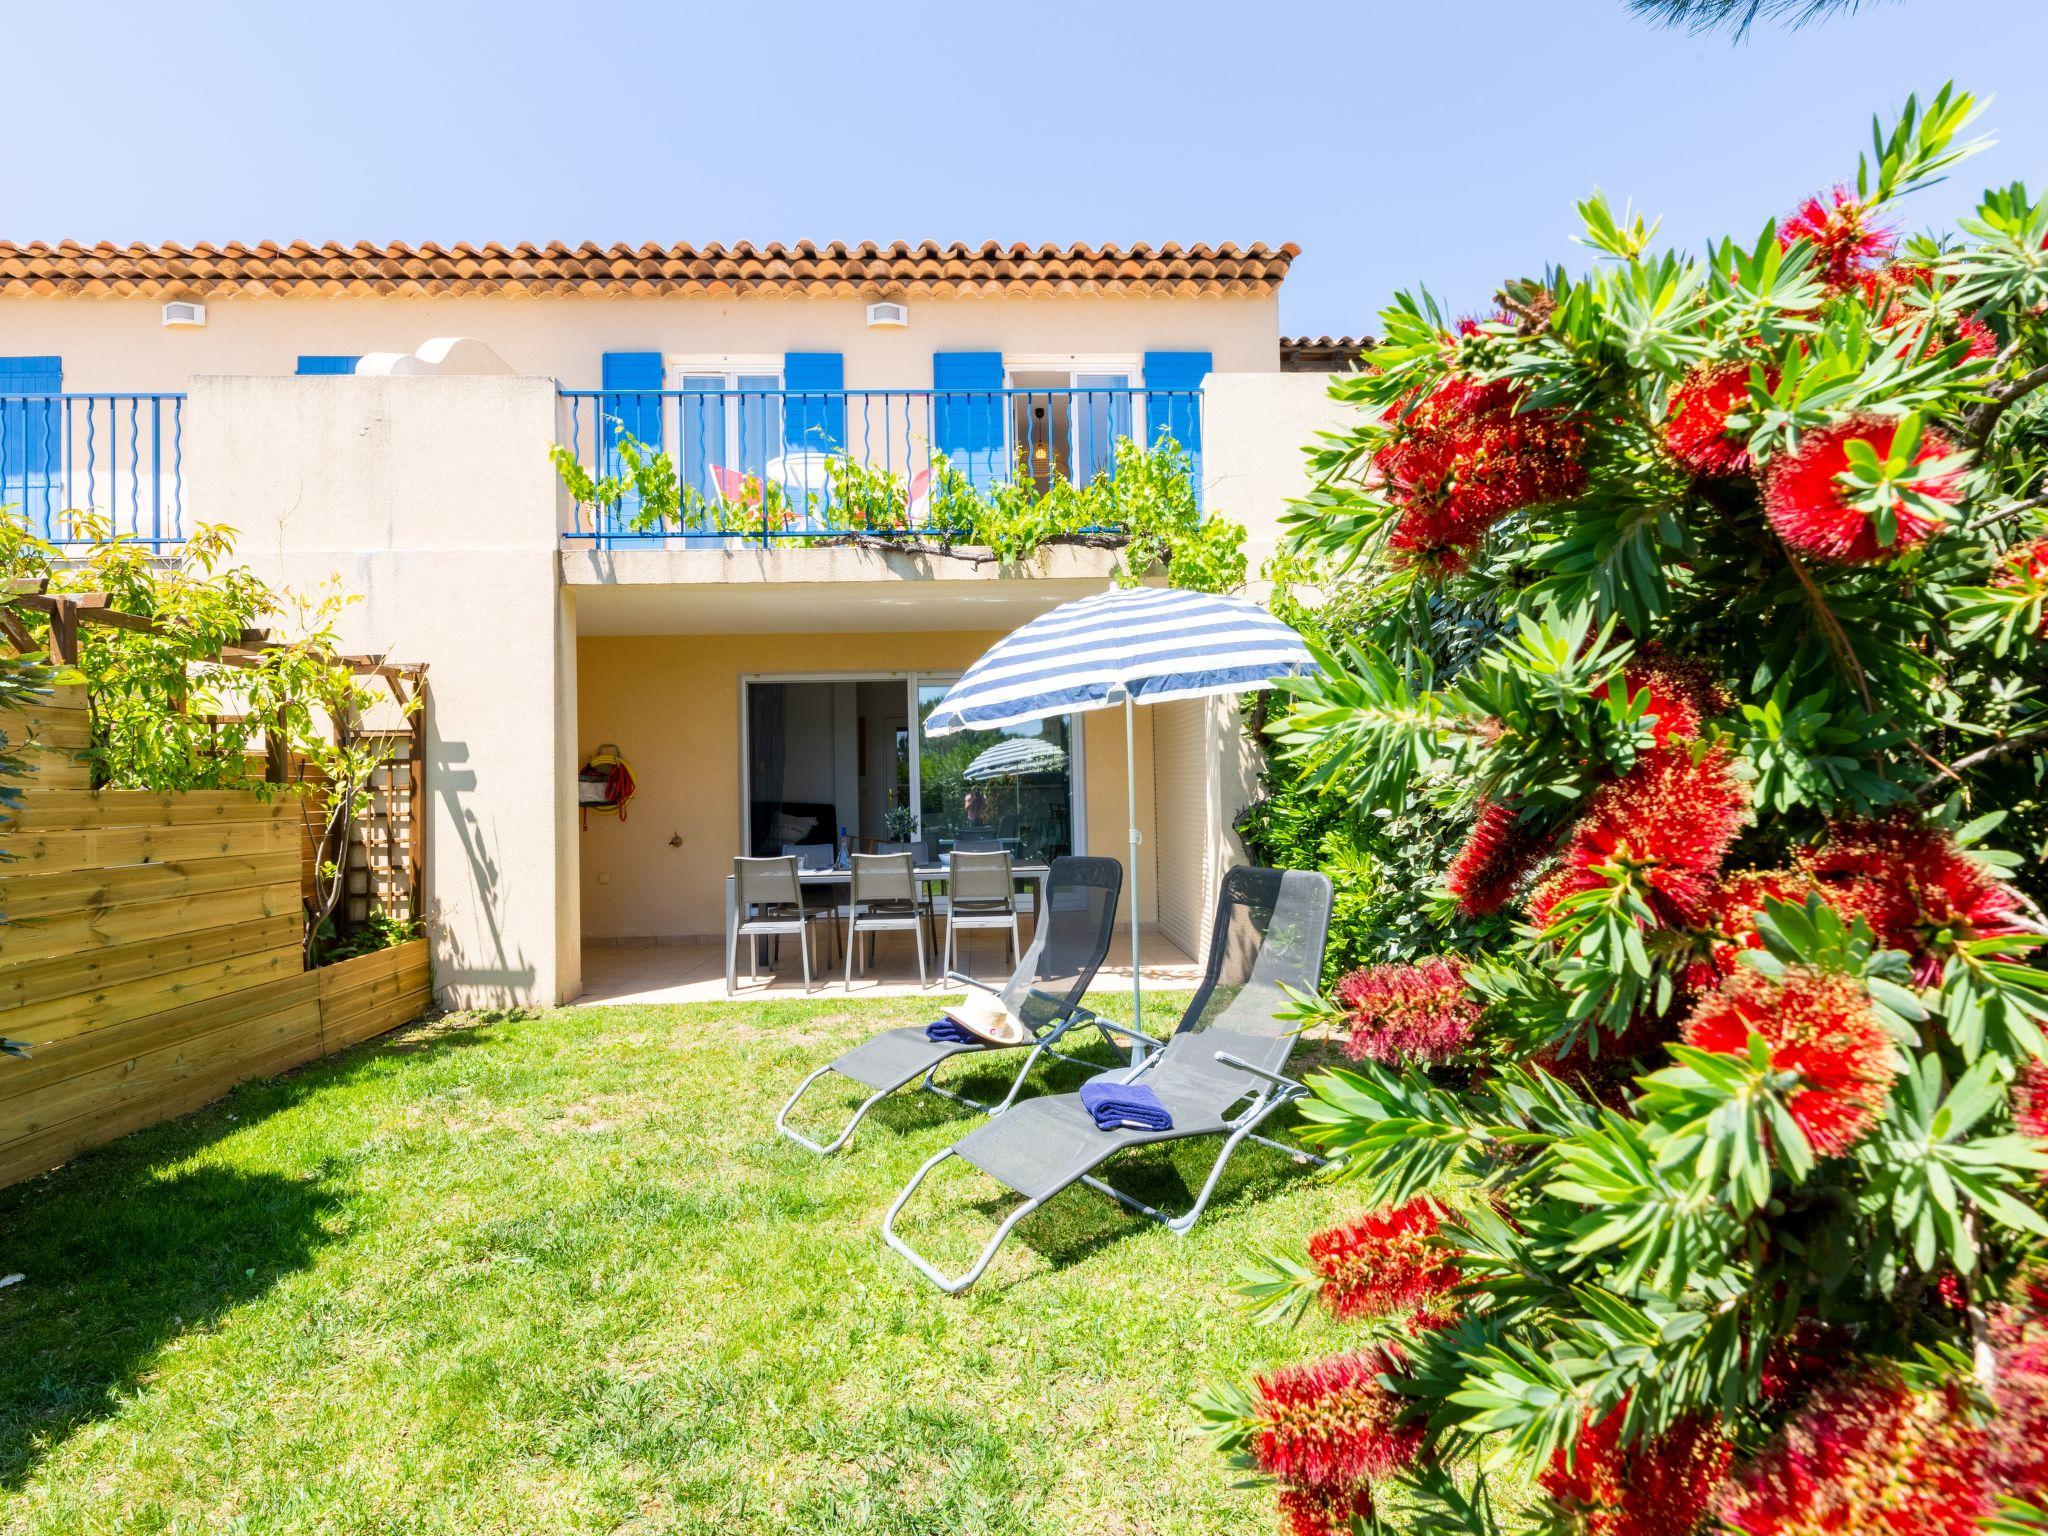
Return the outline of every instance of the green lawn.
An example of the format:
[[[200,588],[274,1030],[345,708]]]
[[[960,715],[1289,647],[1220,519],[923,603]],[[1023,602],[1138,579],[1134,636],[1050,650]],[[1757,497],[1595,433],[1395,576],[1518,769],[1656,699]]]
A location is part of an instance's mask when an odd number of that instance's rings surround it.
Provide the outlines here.
[[[1087,1191],[1072,1191],[1026,1222],[977,1289],[943,1298],[880,1241],[879,1215],[915,1166],[973,1122],[926,1094],[875,1111],[847,1153],[819,1160],[772,1134],[775,1107],[805,1069],[881,1026],[930,1016],[930,1003],[826,1001],[453,1017],[243,1091],[213,1109],[126,1140],[0,1196],[0,1271],[27,1275],[0,1293],[0,1529],[9,1532],[904,1532],[1214,1533],[1271,1529],[1269,1496],[1241,1488],[1197,1432],[1185,1400],[1206,1377],[1313,1352],[1332,1337],[1317,1320],[1293,1335],[1253,1328],[1225,1288],[1244,1246],[1296,1240],[1343,1208],[1343,1193],[1267,1149],[1244,1147],[1198,1231],[1179,1240]],[[1000,1205],[966,1172],[929,1183],[917,1232],[958,1269]],[[1125,1182],[1156,1200],[1195,1183],[1214,1142],[1126,1161]]]

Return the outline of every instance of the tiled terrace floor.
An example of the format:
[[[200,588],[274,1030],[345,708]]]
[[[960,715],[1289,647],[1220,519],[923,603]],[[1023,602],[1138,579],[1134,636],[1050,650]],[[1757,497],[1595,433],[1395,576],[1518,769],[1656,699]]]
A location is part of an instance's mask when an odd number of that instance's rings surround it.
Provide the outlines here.
[[[578,1004],[633,1004],[714,1001],[724,998],[724,953],[716,943],[623,945],[586,943],[583,952],[584,991]],[[907,936],[887,933],[878,938],[875,966],[863,977],[857,968],[850,993],[843,988],[843,956],[814,957],[816,993],[871,997],[917,996],[916,955]],[[1145,986],[1162,990],[1191,990],[1200,980],[1200,967],[1162,934],[1147,928],[1141,935],[1141,962]],[[781,967],[772,973],[764,966],[759,980],[749,979],[744,946],[739,958],[738,998],[802,996],[802,983],[793,940],[784,941]],[[966,961],[959,969],[996,984],[1009,974],[1002,939],[994,934],[962,935]],[[1129,935],[1120,929],[1091,990],[1125,990],[1130,986]],[[937,961],[928,961],[934,998],[959,989],[939,988]]]

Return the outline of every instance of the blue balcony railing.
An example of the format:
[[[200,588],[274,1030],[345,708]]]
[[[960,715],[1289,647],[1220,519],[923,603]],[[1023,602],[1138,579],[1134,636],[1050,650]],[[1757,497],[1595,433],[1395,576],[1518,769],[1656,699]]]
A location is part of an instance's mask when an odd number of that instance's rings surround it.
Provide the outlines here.
[[[92,522],[161,550],[182,542],[184,522],[183,395],[171,393],[55,393],[47,394],[0,394],[0,503],[25,517],[32,531],[62,546],[90,540]]]
[[[567,539],[622,545],[650,541],[719,546],[805,541],[864,532],[935,531],[947,526],[947,492],[965,485],[981,496],[1028,479],[1041,495],[1059,481],[1080,485],[1115,474],[1118,441],[1152,444],[1169,435],[1191,451],[1194,484],[1198,487],[1203,392],[1125,387],[959,391],[892,389],[811,391],[743,387],[712,390],[613,391],[561,390],[561,443],[594,483],[629,474],[618,444],[623,436],[658,449],[672,459],[684,502],[680,517],[652,521],[635,491],[577,506]]]

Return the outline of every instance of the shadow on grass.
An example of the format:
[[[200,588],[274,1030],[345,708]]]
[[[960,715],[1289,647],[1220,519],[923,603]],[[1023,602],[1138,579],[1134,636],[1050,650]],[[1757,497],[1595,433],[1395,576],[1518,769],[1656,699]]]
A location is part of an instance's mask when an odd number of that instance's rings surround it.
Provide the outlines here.
[[[942,1269],[959,1273],[993,1230],[1016,1208],[1020,1197],[965,1164],[946,1163],[919,1192],[918,1210],[905,1214],[911,1240]],[[1011,1238],[1061,1272],[1123,1242],[1156,1229],[1156,1222],[1098,1191],[1076,1183],[1056,1194],[1015,1229]],[[1137,1148],[1109,1157],[1093,1175],[1145,1204],[1178,1216],[1191,1208],[1226,1141],[1220,1134]],[[1312,1164],[1248,1140],[1238,1146],[1220,1175],[1200,1222],[1205,1226],[1314,1174]],[[1285,1115],[1263,1127],[1276,1141],[1297,1144],[1297,1120]],[[1028,1277],[1001,1274],[1000,1260],[980,1281],[982,1289],[1004,1288]]]
[[[0,1212],[0,1266],[25,1275],[0,1298],[0,1488],[18,1488],[38,1461],[83,1426],[114,1412],[164,1346],[180,1335],[203,1328],[306,1265],[327,1237],[325,1218],[337,1202],[321,1185],[268,1172],[250,1173],[207,1164],[159,1177],[144,1160],[129,1157],[46,1181],[13,1197]]]
[[[1018,1226],[1015,1239],[1061,1270],[1116,1244],[1154,1229],[1156,1222],[1097,1191],[1078,1184],[1062,1192]],[[1191,1208],[1225,1141],[1217,1136],[1143,1148],[1109,1160],[1093,1175],[1140,1202],[1178,1217]],[[1276,1192],[1292,1176],[1308,1177],[1313,1170],[1268,1147],[1248,1142],[1240,1144],[1220,1176],[1200,1221],[1205,1224],[1219,1220],[1240,1205]],[[1277,1132],[1266,1131],[1282,1142],[1289,1139],[1284,1126]],[[999,1199],[989,1203],[998,1213],[1010,1203]]]
[[[134,1389],[160,1351],[181,1335],[204,1329],[306,1265],[326,1241],[342,1199],[313,1173],[302,1177],[188,1161],[224,1137],[388,1064],[487,1043],[491,1036],[471,1016],[419,1022],[277,1077],[255,1080],[195,1112],[127,1135],[0,1195],[0,1273],[25,1277],[0,1293],[0,1489],[18,1488],[40,1459],[83,1426],[111,1414]]]

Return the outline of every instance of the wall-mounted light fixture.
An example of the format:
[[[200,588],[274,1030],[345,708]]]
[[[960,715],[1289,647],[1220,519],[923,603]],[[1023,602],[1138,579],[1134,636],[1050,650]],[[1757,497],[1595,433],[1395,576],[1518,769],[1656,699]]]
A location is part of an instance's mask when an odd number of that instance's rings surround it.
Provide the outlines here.
[[[203,303],[186,300],[169,301],[163,305],[161,323],[164,328],[202,328],[207,324],[206,307]]]
[[[908,328],[908,307],[900,302],[883,301],[869,304],[866,310],[866,323],[869,328],[894,329]]]

